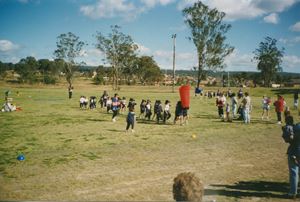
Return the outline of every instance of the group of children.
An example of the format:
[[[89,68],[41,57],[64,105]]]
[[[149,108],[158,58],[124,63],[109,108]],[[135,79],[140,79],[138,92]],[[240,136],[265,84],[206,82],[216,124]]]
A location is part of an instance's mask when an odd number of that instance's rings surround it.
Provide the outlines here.
[[[129,98],[128,105],[125,97],[120,98],[117,93],[111,98],[105,90],[100,97],[99,101],[101,108],[106,108],[107,113],[112,112],[112,121],[116,122],[117,115],[120,113],[125,113],[128,108],[128,112],[126,120],[127,124],[126,129],[127,132],[130,127],[132,131],[134,131],[134,127],[136,120],[135,109],[136,103],[133,98]],[[171,104],[170,100],[165,100],[164,105],[161,100],[156,100],[153,107],[151,100],[142,99],[140,106],[140,113],[138,117],[139,119],[148,121],[152,120],[156,120],[156,123],[161,123],[161,122],[165,124],[171,117]],[[188,108],[183,108],[181,105],[181,101],[178,101],[176,105],[174,120],[174,125],[179,121],[181,125],[187,124],[188,116]],[[89,100],[84,96],[80,96],[80,108],[87,109],[88,103],[90,109],[96,108],[96,96],[91,96]]]
[[[96,97],[94,96],[90,96],[89,100],[86,96],[81,96],[79,101],[80,105],[80,108],[83,109],[87,109],[89,104],[89,109],[95,109],[96,107]]]

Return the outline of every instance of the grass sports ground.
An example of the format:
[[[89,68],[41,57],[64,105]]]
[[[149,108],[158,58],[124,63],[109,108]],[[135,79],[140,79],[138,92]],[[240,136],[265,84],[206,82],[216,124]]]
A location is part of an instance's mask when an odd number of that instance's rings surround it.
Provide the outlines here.
[[[288,173],[286,151],[288,145],[281,139],[281,126],[276,124],[276,116],[272,105],[271,110],[271,121],[261,120],[261,99],[264,94],[271,96],[274,102],[277,93],[281,93],[292,110],[295,121],[299,122],[298,112],[293,109],[293,96],[288,89],[270,89],[260,88],[242,89],[250,93],[253,107],[251,124],[246,125],[239,121],[221,122],[218,117],[214,99],[206,99],[202,97],[191,97],[190,119],[187,126],[173,125],[171,121],[166,124],[138,120],[133,133],[125,133],[127,113],[119,115],[116,122],[111,122],[111,115],[100,109],[98,104],[96,110],[79,110],[79,95],[99,97],[105,89],[110,95],[114,94],[110,86],[96,86],[83,81],[76,84],[72,99],[67,99],[67,90],[65,86],[22,86],[1,84],[0,89],[4,100],[4,92],[10,88],[13,102],[22,107],[22,111],[7,113],[0,113],[0,200],[99,201],[172,201],[172,188],[173,178],[181,172],[194,172],[202,181],[205,187],[204,201],[288,201],[283,197],[288,191]],[[122,86],[118,94],[127,98],[134,97],[138,104],[142,99],[159,100],[171,100],[172,119],[174,115],[175,105],[179,97],[178,90],[173,94],[170,87],[154,87]],[[18,161],[17,156],[21,153],[25,155],[25,161]],[[231,88],[236,93],[238,88]],[[135,114],[139,113],[138,105]]]

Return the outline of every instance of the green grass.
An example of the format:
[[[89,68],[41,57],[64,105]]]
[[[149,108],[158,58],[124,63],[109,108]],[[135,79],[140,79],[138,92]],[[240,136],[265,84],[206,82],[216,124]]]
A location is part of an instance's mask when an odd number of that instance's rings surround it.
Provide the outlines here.
[[[63,86],[9,86],[1,85],[0,92],[4,95],[5,89],[10,89],[15,103],[23,108],[21,112],[5,113],[0,113],[0,200],[89,200],[93,201],[106,200],[172,200],[172,179],[181,172],[191,171],[201,178],[206,188],[205,200],[230,201],[282,201],[281,197],[286,191],[285,186],[288,181],[287,164],[285,153],[287,146],[281,138],[281,128],[276,124],[274,109],[271,110],[272,121],[261,121],[261,99],[264,94],[271,96],[273,101],[277,92],[284,93],[289,91],[274,91],[262,88],[244,90],[249,92],[253,102],[252,123],[248,126],[236,120],[232,123],[222,122],[217,118],[217,111],[214,99],[206,99],[198,97],[191,97],[191,104],[189,125],[173,125],[170,121],[167,125],[138,120],[135,129],[135,133],[125,133],[126,121],[126,113],[118,116],[116,123],[111,122],[111,115],[100,109],[92,110],[79,110],[79,96],[101,95],[104,89],[108,90],[110,95],[114,94],[110,86],[95,86],[83,82],[75,84],[74,96],[72,100],[67,99],[67,89]],[[139,104],[142,99],[151,99],[153,104],[156,99],[171,99],[172,109],[172,120],[176,102],[179,98],[178,93],[171,93],[171,88],[163,87],[122,87],[119,95],[127,98],[134,97]],[[292,106],[292,94],[284,94],[288,105]],[[26,160],[19,163],[16,158],[19,153],[25,154]],[[263,189],[264,186],[275,186],[273,190]],[[300,121],[297,112],[293,110],[296,121]],[[135,114],[140,114],[138,105]],[[196,140],[190,137],[195,134]],[[247,186],[241,189],[240,185]],[[21,93],[18,97],[16,91]],[[233,88],[235,92],[239,89]]]

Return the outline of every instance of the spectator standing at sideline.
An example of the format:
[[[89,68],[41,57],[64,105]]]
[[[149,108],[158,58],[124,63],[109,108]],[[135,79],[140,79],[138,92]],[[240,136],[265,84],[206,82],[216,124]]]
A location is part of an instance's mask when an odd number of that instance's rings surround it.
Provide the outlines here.
[[[293,117],[292,116],[289,111],[285,119],[286,124],[282,129],[283,133],[282,136],[285,142],[290,144],[289,145],[287,152],[288,158],[289,176],[290,190],[288,194],[288,198],[290,198],[295,199],[297,195],[297,191],[298,185],[299,175],[300,145],[300,130],[299,125],[294,125]]]
[[[251,99],[248,92],[246,92],[244,97],[242,101],[243,109],[243,111],[244,123],[249,124],[251,120],[250,114],[251,110]]]
[[[263,120],[265,117],[266,114],[266,119],[269,120],[269,114],[271,99],[268,97],[267,96],[263,96],[262,103],[262,108],[263,110],[261,119]]]
[[[224,93],[220,93],[217,99],[216,100],[216,105],[218,108],[218,113],[219,117],[223,119],[224,117],[224,108],[226,101],[226,99],[224,95],[222,94]]]
[[[298,91],[297,90],[294,94],[294,109],[298,109],[298,99],[299,99],[298,95]]]
[[[282,113],[284,109],[284,99],[280,94],[279,96],[278,94],[277,99],[274,103],[275,109],[277,116],[277,120],[278,122],[276,123],[281,124],[282,122]]]

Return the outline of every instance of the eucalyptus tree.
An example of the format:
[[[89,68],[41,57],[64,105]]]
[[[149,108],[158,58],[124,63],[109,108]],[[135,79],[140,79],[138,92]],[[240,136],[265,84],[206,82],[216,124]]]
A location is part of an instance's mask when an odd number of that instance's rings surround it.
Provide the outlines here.
[[[81,55],[83,46],[85,45],[85,43],[79,39],[80,38],[71,32],[67,32],[69,33],[64,33],[59,35],[57,38],[57,43],[56,41],[57,48],[54,52],[54,57],[55,55],[56,59],[63,60],[65,61],[64,67],[64,71],[66,79],[69,85],[69,88],[72,88],[73,77],[76,67],[79,64],[74,60]]]
[[[134,42],[131,36],[125,34],[120,31],[120,27],[116,25],[111,26],[111,33],[109,33],[107,37],[100,32],[97,32],[96,38],[97,42],[95,47],[105,54],[107,60],[110,64],[112,68],[113,80],[113,87],[116,91],[119,87],[119,80],[121,75],[127,67],[127,70],[124,72],[128,72],[128,68],[133,68],[133,63],[134,65],[133,59],[135,58],[138,47]]]
[[[271,83],[272,80],[275,79],[277,72],[282,71],[282,69],[281,65],[284,52],[283,48],[279,49],[277,46],[277,40],[270,37],[266,37],[264,41],[260,42],[259,46],[254,52],[255,55],[254,58],[258,63],[257,64],[257,68],[261,73],[261,78],[262,76],[264,82],[264,86],[270,87]]]
[[[225,17],[225,12],[220,12],[216,9],[211,9],[200,1],[197,1],[190,7],[183,9],[183,14],[185,18],[185,22],[191,30],[191,37],[189,37],[189,40],[193,41],[194,45],[196,46],[198,59],[198,64],[197,71],[198,69],[197,80],[198,78],[197,84],[199,85],[203,74],[205,69],[210,70],[214,70],[223,69],[225,66],[224,61],[226,56],[233,52],[234,48],[228,44],[225,43],[226,39],[225,34],[231,29],[231,25],[223,22],[223,18]]]

